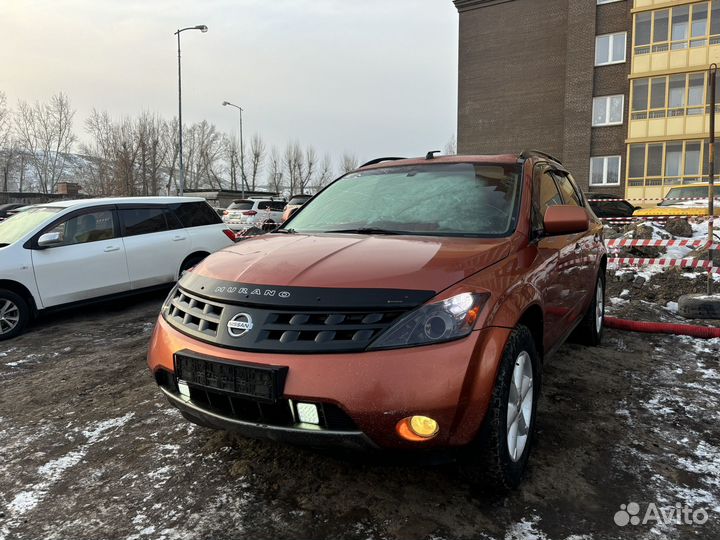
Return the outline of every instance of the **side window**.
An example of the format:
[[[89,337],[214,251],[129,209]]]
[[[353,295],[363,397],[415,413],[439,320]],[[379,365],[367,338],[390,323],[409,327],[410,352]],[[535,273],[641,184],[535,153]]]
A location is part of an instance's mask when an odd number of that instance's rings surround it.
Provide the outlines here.
[[[131,209],[120,209],[119,214],[124,227],[125,236],[131,236],[154,233],[168,230],[163,208],[133,208]]]
[[[222,223],[222,220],[211,206],[205,202],[188,202],[171,207],[182,225],[186,228]]]
[[[558,190],[553,177],[548,170],[536,169],[533,191],[533,221],[532,219],[533,230],[538,230],[542,229],[544,216],[548,207],[563,204],[562,198]]]
[[[258,205],[257,209],[260,210],[266,210],[271,207],[271,202],[269,201],[262,201],[258,203]]]
[[[562,194],[564,202],[567,205],[582,206],[581,199],[575,188],[570,181],[568,177],[560,173],[554,173],[553,175]]]
[[[163,211],[169,230],[174,230],[184,228],[178,217],[170,208],[164,208]]]
[[[103,211],[85,213],[71,218],[57,225],[46,232],[51,233],[59,233],[60,237],[60,242],[57,246],[65,246],[110,239],[115,237],[114,230],[113,212],[109,210]]]

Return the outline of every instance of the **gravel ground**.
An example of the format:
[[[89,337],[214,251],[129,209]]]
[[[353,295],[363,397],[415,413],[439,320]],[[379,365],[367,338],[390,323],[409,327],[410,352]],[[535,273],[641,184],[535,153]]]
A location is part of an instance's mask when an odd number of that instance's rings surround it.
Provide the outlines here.
[[[27,334],[0,346],[0,539],[79,538],[175,539],[270,538],[507,539],[720,538],[720,342],[606,331],[603,347],[588,349],[568,343],[546,366],[538,419],[538,436],[527,481],[510,496],[478,494],[451,468],[393,464],[329,455],[262,441],[250,441],[191,425],[162,399],[145,366],[145,350],[163,295],[153,295],[119,303],[54,314],[37,323]],[[631,502],[639,503],[641,519],[650,502],[662,507],[685,505],[708,512],[703,525],[649,523],[620,527],[613,522],[616,512]],[[668,309],[644,306],[645,311],[664,312]]]

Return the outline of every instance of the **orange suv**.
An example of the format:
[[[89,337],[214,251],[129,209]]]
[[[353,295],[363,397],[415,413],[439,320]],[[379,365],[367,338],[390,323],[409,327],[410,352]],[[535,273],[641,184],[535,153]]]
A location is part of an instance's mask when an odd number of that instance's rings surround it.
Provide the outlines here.
[[[188,420],[207,427],[236,431],[245,436],[318,446],[393,450],[458,449],[457,456],[473,479],[508,489],[519,485],[531,451],[543,361],[572,334],[585,345],[599,344],[603,328],[606,255],[602,228],[572,177],[556,158],[529,150],[519,155],[433,157],[373,161],[331,183],[278,229],[215,253],[186,273],[165,301],[149,347],[148,364],[161,390]]]

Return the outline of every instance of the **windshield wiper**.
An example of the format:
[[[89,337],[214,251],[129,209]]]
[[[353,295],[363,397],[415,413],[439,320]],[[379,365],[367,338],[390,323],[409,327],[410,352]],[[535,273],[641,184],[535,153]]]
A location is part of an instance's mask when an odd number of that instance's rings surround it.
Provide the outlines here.
[[[324,232],[331,233],[337,233],[360,234],[371,235],[375,234],[380,235],[397,235],[410,234],[410,233],[402,231],[391,230],[379,228],[369,227],[362,227],[364,228],[348,229],[334,230],[326,231]]]
[[[2,248],[11,245],[8,243],[0,243],[0,248]]]
[[[295,229],[290,228],[286,229],[277,229],[271,232],[275,233],[290,234],[294,234],[296,233]]]

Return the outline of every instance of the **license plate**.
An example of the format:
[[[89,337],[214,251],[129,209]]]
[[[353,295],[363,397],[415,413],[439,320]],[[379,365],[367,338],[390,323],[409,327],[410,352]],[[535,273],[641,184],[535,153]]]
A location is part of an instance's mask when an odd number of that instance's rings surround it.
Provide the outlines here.
[[[282,396],[287,367],[272,366],[229,362],[192,353],[183,351],[175,354],[175,372],[177,377],[192,386],[197,386],[243,397],[247,397],[266,402],[275,402]]]

